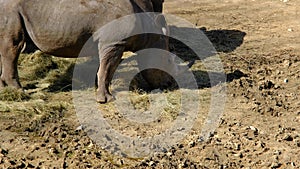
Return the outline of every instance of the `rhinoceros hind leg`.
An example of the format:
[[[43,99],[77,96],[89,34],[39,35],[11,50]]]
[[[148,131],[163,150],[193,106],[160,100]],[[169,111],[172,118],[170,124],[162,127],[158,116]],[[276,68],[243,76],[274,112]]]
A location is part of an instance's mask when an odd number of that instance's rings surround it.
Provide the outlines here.
[[[109,91],[109,85],[113,77],[114,73],[118,66],[121,61],[121,59],[123,52],[125,48],[123,46],[117,45],[112,45],[114,46],[107,47],[99,50],[100,62],[100,66],[97,74],[98,80],[98,87],[96,95],[96,101],[99,103],[105,103],[110,102],[114,100],[114,98]]]
[[[10,86],[18,88],[22,88],[21,87],[19,80],[17,67],[19,55],[24,44],[24,31],[22,26],[20,17],[18,13],[14,13],[15,9],[11,11],[7,11],[8,21],[6,22],[0,22],[3,24],[0,31],[0,38],[1,36],[0,42],[1,68],[0,87],[6,86]],[[0,20],[4,19],[1,15]]]
[[[9,86],[15,87],[17,88],[21,88],[21,85],[19,81],[17,66],[18,62],[18,58],[22,47],[24,43],[23,42],[21,39],[18,43],[16,40],[10,40],[13,42],[9,42],[5,44],[3,45],[5,46],[1,46],[1,70],[0,87]]]

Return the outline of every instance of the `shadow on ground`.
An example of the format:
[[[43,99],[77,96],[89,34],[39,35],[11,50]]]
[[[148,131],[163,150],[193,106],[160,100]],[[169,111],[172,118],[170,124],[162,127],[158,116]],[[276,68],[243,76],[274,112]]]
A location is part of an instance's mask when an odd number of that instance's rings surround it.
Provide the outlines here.
[[[182,34],[183,41],[188,42],[188,44],[184,43],[178,39],[170,38],[170,52],[174,53],[184,61],[195,60],[202,60],[206,58],[214,55],[219,52],[228,53],[233,51],[237,48],[243,44],[244,38],[246,35],[246,33],[239,30],[208,30],[204,27],[199,29],[193,28],[186,28],[171,26],[170,29],[171,34]],[[198,57],[194,50],[195,48],[198,52]]]
[[[197,83],[199,89],[212,87],[213,86],[210,81],[212,80],[210,80],[213,76],[213,79],[221,79],[220,82],[220,83],[224,83],[224,74],[222,73],[212,72],[208,73],[207,71],[193,71],[193,73],[197,82]],[[235,70],[235,71],[231,73],[225,74],[226,80],[226,82],[230,82],[236,79],[239,79],[243,77],[247,77],[247,75],[242,72],[238,70]]]
[[[237,48],[243,44],[244,38],[246,35],[246,33],[239,30],[212,30],[206,31],[208,30],[204,27],[200,28],[200,30],[204,32],[204,33],[208,38],[211,42],[215,48],[217,52],[221,52],[228,53],[233,51]]]

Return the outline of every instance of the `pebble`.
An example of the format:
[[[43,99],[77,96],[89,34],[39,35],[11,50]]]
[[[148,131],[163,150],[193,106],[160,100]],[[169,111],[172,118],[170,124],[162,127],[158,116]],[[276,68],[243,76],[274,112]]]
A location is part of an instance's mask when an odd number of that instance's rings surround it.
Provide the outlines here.
[[[283,140],[288,141],[293,141],[293,137],[290,135],[288,134],[284,136],[283,139]]]
[[[124,165],[124,163],[122,159],[118,159],[116,163],[120,166]]]
[[[189,147],[194,147],[195,146],[195,142],[194,141],[190,141],[192,142],[189,142],[188,146],[189,144]]]
[[[83,130],[83,126],[82,125],[78,126],[75,130],[75,131],[79,131]]]
[[[149,167],[150,165],[151,167],[155,165],[155,162],[154,161],[150,161],[149,163]]]
[[[291,64],[292,63],[288,60],[285,60],[283,63],[283,64],[285,67],[289,67]]]
[[[281,88],[280,87],[279,85],[275,84],[274,88],[277,89]]]
[[[29,164],[25,167],[30,168],[35,168],[35,165],[30,163],[27,163]]]
[[[165,154],[169,157],[173,155],[173,153],[171,152],[169,152]]]
[[[236,157],[243,158],[243,154],[242,153],[238,153],[233,155]]]
[[[281,155],[281,151],[279,150],[275,150],[273,154],[276,155]]]
[[[94,145],[91,141],[90,144],[89,143],[88,148],[92,148]]]
[[[53,148],[49,148],[48,151],[49,154],[53,154]]]
[[[284,83],[288,83],[289,80],[288,79],[284,79]]]
[[[238,143],[234,143],[235,148],[236,150],[240,150],[241,145]]]
[[[277,162],[273,162],[271,166],[271,168],[278,168],[282,165],[281,164]]]
[[[249,126],[249,128],[253,131],[257,132],[259,130],[253,126]]]

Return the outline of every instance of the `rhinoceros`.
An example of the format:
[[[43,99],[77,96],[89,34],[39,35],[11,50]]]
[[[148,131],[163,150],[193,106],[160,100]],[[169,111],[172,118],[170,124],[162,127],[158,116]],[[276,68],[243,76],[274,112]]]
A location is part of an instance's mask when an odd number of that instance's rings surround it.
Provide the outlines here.
[[[92,35],[105,25],[110,22],[121,17],[138,13],[153,12],[162,12],[163,0],[0,0],[0,50],[1,60],[0,64],[1,72],[0,87],[9,86],[13,86],[17,88],[21,88],[18,75],[17,64],[18,57],[25,43],[29,42],[33,42],[38,49],[45,53],[60,57],[78,57],[81,50],[84,45]],[[99,36],[93,39],[93,43],[97,46],[97,52],[92,51],[86,55],[100,55],[100,63],[97,75],[97,80],[98,87],[96,93],[96,101],[100,103],[105,103],[114,100],[108,88],[111,80],[116,69],[121,60],[123,51],[137,51],[146,48],[158,47],[164,49],[168,49],[168,38],[162,35],[166,33],[167,27],[165,19],[161,14],[153,14],[148,18],[154,22],[142,23],[151,28],[161,30],[161,35],[156,34],[149,34],[137,35],[125,38],[119,34],[120,28],[116,27],[104,33],[104,37]],[[121,32],[129,32],[136,28],[135,23],[129,23],[134,25],[128,28],[123,27]],[[166,82],[172,79],[166,76],[164,72],[156,72],[155,76],[164,76],[163,78]],[[168,65],[172,65],[172,69],[178,70],[177,66],[174,62]],[[171,58],[165,58],[169,61]],[[157,82],[160,84],[164,82]]]

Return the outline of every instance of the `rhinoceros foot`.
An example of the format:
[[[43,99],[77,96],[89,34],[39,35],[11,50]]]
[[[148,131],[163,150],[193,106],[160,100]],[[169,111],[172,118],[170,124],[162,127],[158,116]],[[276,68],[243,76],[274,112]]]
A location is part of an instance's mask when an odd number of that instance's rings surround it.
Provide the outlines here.
[[[116,99],[109,93],[105,92],[104,92],[100,90],[97,90],[96,96],[96,100],[97,102],[102,104],[105,103],[111,102]]]
[[[0,89],[7,86],[13,87],[17,89],[22,89],[22,88],[18,80],[17,79],[7,78],[1,78],[0,81]],[[7,79],[8,80],[3,80],[3,79]]]

